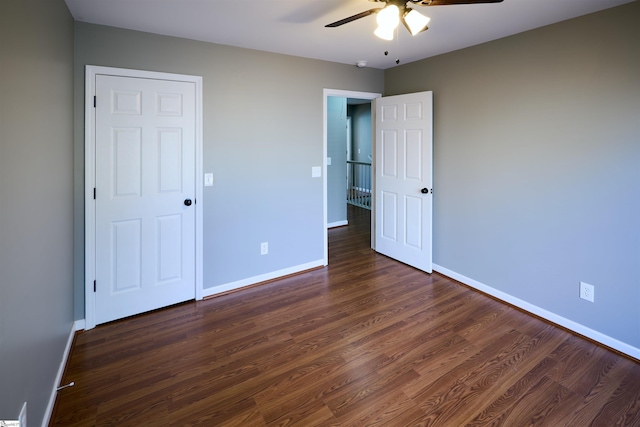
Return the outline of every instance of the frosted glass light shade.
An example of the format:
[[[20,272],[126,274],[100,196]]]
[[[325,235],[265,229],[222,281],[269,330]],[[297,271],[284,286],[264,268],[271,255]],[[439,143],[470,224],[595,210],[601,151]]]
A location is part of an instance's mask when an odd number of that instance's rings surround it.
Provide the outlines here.
[[[387,41],[393,40],[394,33],[395,29],[393,28],[386,28],[379,26],[374,32],[375,35],[380,38],[384,40],[389,40]]]
[[[417,34],[427,29],[427,25],[431,19],[424,15],[413,9],[410,9],[403,17],[405,23],[411,34],[415,36]]]
[[[400,21],[399,12],[399,8],[395,5],[388,5],[382,10],[377,14],[377,23],[380,28],[389,29],[395,29],[398,25]]]

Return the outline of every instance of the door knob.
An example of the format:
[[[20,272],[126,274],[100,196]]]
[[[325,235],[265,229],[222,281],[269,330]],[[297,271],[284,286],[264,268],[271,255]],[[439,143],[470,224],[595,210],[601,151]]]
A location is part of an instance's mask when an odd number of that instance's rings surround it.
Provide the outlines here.
[[[427,188],[422,188],[421,191],[422,194],[427,194],[429,193],[429,189]]]
[[[191,206],[192,202],[190,198],[189,200],[188,198],[184,200],[184,205],[187,206]]]

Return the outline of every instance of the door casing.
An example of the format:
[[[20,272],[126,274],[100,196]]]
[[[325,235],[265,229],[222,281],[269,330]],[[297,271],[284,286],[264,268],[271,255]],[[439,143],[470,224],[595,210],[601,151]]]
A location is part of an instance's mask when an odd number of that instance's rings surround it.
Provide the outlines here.
[[[195,113],[196,117],[195,142],[195,241],[195,300],[201,300],[203,296],[203,168],[203,118],[202,107],[203,101],[202,86],[202,76],[197,76],[166,73],[98,66],[87,65],[85,71],[85,187],[84,191],[85,205],[85,329],[92,329],[96,326],[94,282],[96,275],[95,202],[94,198],[95,178],[95,112],[94,108],[95,84],[96,75],[107,75],[138,78],[189,82],[194,83],[196,92],[196,100]]]

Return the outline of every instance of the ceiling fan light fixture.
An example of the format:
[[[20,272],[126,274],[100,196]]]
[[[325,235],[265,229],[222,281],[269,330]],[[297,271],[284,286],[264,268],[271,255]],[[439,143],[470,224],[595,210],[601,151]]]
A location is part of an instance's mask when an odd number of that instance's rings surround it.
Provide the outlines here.
[[[383,9],[377,14],[377,21],[379,28],[383,28],[386,30],[393,30],[399,25],[400,19],[399,17],[400,13],[399,8],[395,5],[392,4],[387,6]]]
[[[393,40],[395,28],[386,28],[379,26],[374,32],[375,35],[380,38],[384,40],[390,41]]]
[[[404,14],[403,21],[410,33],[414,36],[423,31],[427,30],[429,28],[427,26],[430,20],[430,18],[420,13],[414,9],[408,9]]]

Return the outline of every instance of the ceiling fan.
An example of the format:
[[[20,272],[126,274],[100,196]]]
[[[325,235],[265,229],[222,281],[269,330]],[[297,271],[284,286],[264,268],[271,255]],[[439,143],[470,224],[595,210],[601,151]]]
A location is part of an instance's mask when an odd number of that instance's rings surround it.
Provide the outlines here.
[[[369,0],[375,2],[385,3],[384,7],[371,9],[349,17],[337,21],[324,26],[330,28],[337,27],[370,15],[377,14],[377,19],[378,27],[373,34],[385,40],[392,40],[394,31],[401,21],[413,36],[428,29],[427,24],[431,19],[415,10],[408,5],[430,6],[493,3],[498,3],[504,0]]]

